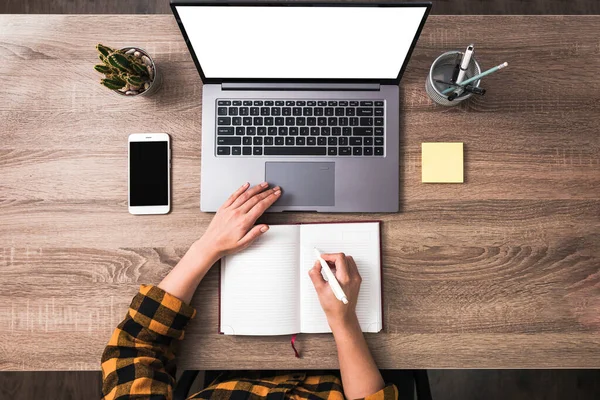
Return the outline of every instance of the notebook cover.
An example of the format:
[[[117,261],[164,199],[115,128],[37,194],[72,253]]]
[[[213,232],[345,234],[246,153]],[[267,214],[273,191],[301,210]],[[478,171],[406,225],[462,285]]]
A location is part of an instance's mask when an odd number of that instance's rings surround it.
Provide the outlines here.
[[[326,224],[339,224],[362,223],[379,223],[379,232],[380,236],[379,240],[380,252],[380,268],[381,300],[381,311],[382,331],[384,328],[384,316],[383,279],[383,266],[382,227],[383,221],[379,220],[363,220],[359,221],[336,221],[316,222],[294,223],[268,224],[271,225],[303,225]],[[222,259],[219,263],[218,284],[218,295],[219,299],[218,304],[218,334],[224,334],[221,330],[221,277]]]
[[[221,330],[221,278],[222,260],[219,260],[218,282],[218,333],[220,334],[224,334]]]

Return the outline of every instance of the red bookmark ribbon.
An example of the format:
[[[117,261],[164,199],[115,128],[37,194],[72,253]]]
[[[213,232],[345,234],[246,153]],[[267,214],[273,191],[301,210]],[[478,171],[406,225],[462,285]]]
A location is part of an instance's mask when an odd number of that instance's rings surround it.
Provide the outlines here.
[[[291,344],[293,351],[294,349],[295,356],[296,358],[300,358],[299,352],[297,350],[295,346],[296,338],[297,338],[297,334],[293,334],[291,338]]]

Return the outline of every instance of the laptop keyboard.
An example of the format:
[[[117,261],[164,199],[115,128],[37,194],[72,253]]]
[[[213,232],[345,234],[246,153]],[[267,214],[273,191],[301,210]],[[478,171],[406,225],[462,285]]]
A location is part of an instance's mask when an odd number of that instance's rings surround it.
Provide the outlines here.
[[[216,152],[217,156],[362,156],[371,157],[384,156],[385,124],[385,103],[381,100],[362,100],[356,101],[334,100],[250,100],[218,99],[217,104],[217,129]]]

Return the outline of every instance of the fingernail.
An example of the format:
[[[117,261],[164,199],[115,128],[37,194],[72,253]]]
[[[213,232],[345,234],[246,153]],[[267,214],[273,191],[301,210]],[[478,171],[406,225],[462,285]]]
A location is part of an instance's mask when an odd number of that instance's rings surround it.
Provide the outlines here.
[[[278,196],[282,193],[280,192],[282,191],[278,190],[274,192],[274,195]]]
[[[278,191],[281,189],[279,188],[281,187],[277,186],[273,188],[273,191]]]
[[[265,226],[261,227],[260,231],[264,233],[264,232],[268,231],[269,227],[268,226]]]
[[[268,185],[268,183],[266,182],[264,182],[260,184],[261,187],[266,188]]]
[[[249,186],[249,182],[247,182],[241,187],[245,187]]]

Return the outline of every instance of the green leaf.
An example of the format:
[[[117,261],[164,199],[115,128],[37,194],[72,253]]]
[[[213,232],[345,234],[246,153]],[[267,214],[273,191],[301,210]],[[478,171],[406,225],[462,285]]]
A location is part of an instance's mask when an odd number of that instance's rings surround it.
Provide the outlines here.
[[[123,84],[122,86],[119,82],[109,79],[102,79],[101,82],[101,84],[108,88],[112,90],[117,90],[122,88],[126,85]]]
[[[146,67],[136,63],[135,62],[132,66],[135,73],[142,76],[147,76],[148,74]]]
[[[108,58],[110,64],[115,67],[124,72],[126,72],[132,70],[132,65],[125,55],[124,57],[124,55],[117,53],[112,53]]]
[[[144,82],[144,80],[137,76],[128,76],[124,79],[131,85],[136,86],[141,86]]]
[[[113,76],[111,79],[111,80],[124,86],[126,85],[126,80],[120,76]]]
[[[123,87],[126,85],[126,81],[121,76],[117,75],[109,75],[111,76],[107,76],[104,80],[108,81],[113,84],[118,85],[120,86],[118,87]]]
[[[108,57],[109,54],[113,52],[114,52],[114,50],[107,46],[105,46],[101,44],[97,44],[96,48],[103,56]]]
[[[122,66],[111,57],[108,57],[107,60],[109,65],[114,68],[120,71],[126,72],[128,70]]]
[[[105,65],[99,64],[101,65],[95,65],[94,68],[97,71],[104,74],[110,74],[113,72],[112,68],[109,67]]]

